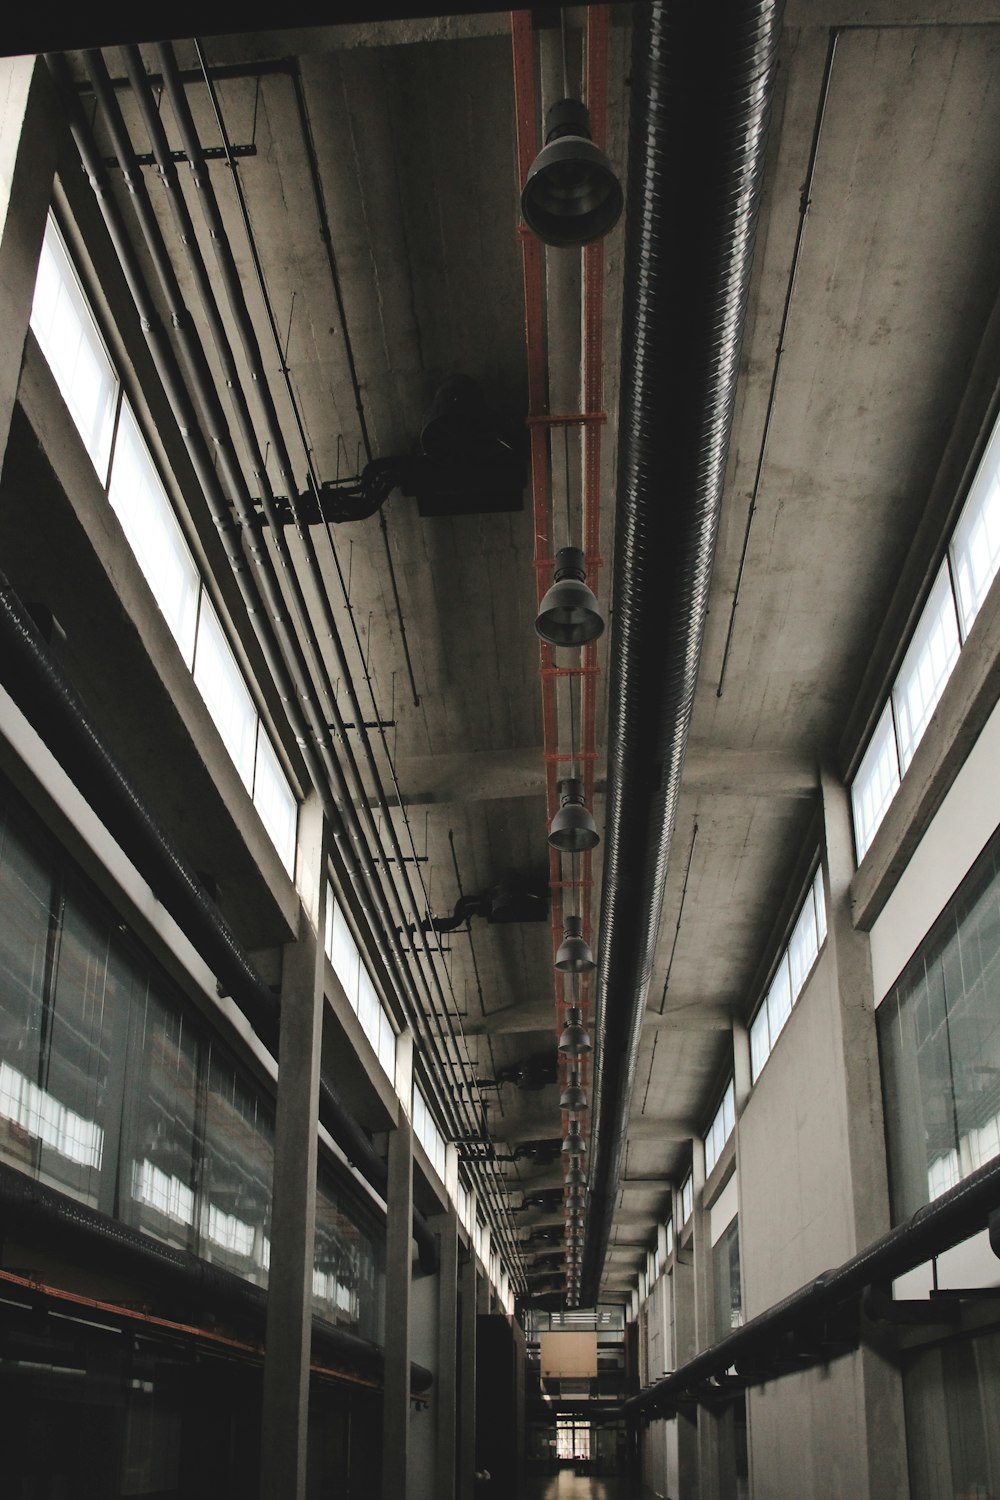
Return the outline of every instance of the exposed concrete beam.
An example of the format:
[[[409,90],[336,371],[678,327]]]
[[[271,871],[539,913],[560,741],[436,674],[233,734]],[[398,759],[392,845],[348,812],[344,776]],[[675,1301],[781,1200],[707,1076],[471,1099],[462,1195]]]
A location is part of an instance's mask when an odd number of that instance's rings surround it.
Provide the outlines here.
[[[395,770],[406,806],[541,797],[545,795],[545,765],[541,745],[501,752],[483,751],[464,754],[398,757]],[[743,798],[807,798],[817,794],[818,769],[810,756],[800,752],[732,749],[695,741],[689,745],[685,760],[684,789],[697,794]],[[595,767],[595,793],[602,797],[606,791],[606,765],[601,759]]]
[[[553,1000],[504,1007],[481,1017],[463,1017],[463,1029],[466,1036],[491,1035],[555,1031],[556,1013]],[[672,1006],[661,1016],[656,1010],[646,1010],[643,1022],[644,1028],[652,1030],[683,1031],[729,1031],[732,1024],[732,1011],[728,1006],[712,1005],[691,1001]]]
[[[643,1116],[629,1121],[627,1133],[629,1140],[675,1141],[692,1139],[698,1132],[692,1122],[682,1117],[653,1117]]]

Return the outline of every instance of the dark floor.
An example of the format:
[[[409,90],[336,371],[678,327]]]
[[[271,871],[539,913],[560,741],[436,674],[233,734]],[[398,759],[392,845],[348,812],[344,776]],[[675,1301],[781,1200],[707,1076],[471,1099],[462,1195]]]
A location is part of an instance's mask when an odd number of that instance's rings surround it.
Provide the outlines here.
[[[639,1485],[623,1479],[606,1479],[577,1476],[565,1469],[557,1475],[548,1478],[528,1480],[521,1500],[646,1500],[652,1493]]]

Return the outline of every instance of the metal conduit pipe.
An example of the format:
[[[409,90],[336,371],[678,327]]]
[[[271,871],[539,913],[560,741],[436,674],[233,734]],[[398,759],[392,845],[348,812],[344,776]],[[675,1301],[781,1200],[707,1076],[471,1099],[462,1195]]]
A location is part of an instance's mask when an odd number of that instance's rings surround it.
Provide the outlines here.
[[[75,140],[141,320],[143,331],[217,528],[280,694],[312,780],[322,797],[348,874],[362,903],[383,961],[403,992],[411,995],[411,1013],[419,1029],[423,1014],[401,953],[391,954],[384,936],[387,930],[399,939],[384,904],[381,885],[357,825],[349,838],[330,792],[330,777],[339,787],[346,810],[351,814],[351,800],[322,714],[315,712],[316,727],[306,721],[300,699],[316,705],[298,638],[290,621],[241,471],[229,469],[237,505],[244,501],[243,521],[268,606],[264,609],[246,564],[231,514],[160,320],[147,291],[108,185],[103,165],[79,106],[66,63],[56,54],[47,60],[63,96]],[[207,417],[218,419],[213,444],[222,457],[231,446],[203,354],[178,290],[171,308],[175,327]],[[138,204],[140,222],[153,227],[149,252],[167,287],[177,285],[148,201],[135,156],[122,126],[116,137],[122,164],[133,163],[125,178]],[[112,94],[100,54],[88,54],[94,89],[105,104]],[[299,670],[296,685],[273,637],[269,615]],[[367,857],[364,874],[354,855],[354,845]],[[369,894],[369,881],[382,898],[378,911]],[[430,1255],[425,1236],[421,1262]]]
[[[216,1313],[245,1318],[262,1327],[268,1306],[266,1290],[189,1252],[162,1243],[35,1180],[5,1164],[0,1164],[0,1210],[6,1231],[29,1236],[61,1255],[78,1257],[104,1272],[139,1280]],[[312,1321],[313,1347],[359,1372],[381,1378],[384,1372],[384,1353],[378,1344],[342,1329],[315,1315]],[[411,1389],[418,1393],[428,1390],[434,1380],[430,1370],[411,1362]]]
[[[321,610],[324,633],[331,644],[359,734],[360,743],[396,865],[412,910],[429,915],[425,902],[417,901],[368,735],[363,729],[364,717],[329,600],[309,526],[299,512],[294,475],[241,282],[171,45],[158,43],[156,49],[166,89],[180,133],[230,309],[253,379],[268,437],[289,496],[297,532]],[[381,849],[382,839],[368,803],[366,789],[315,632],[308,615],[279,520],[267,503],[273,498],[241,383],[237,378],[226,331],[180,189],[177,174],[138,48],[123,48],[128,75],[139,102],[219,357],[230,374],[229,387],[242,437],[252,457],[272,535],[282,555],[325,701],[329,705],[355,795],[345,801],[345,814],[352,820],[357,807],[372,844]],[[419,970],[430,1014],[437,1023],[437,1041],[417,1000],[411,1018],[442,1071],[451,1071],[455,1097],[449,1098],[433,1080],[439,1105],[457,1133],[475,1133],[477,1122],[468,1110],[457,1067],[448,1054],[449,1044],[458,1051],[459,1038],[436,966],[431,962],[428,975]],[[393,881],[387,887],[397,912],[395,924],[384,909],[383,888],[373,867],[367,878],[381,900],[380,925],[392,932],[406,984],[412,994],[412,977],[403,957],[400,931],[407,926],[407,916]],[[426,955],[432,959],[433,950],[418,923]],[[370,845],[358,839],[363,860]],[[459,1105],[466,1118],[459,1124]],[[448,1035],[440,1027],[443,1016]]]
[[[171,45],[162,43],[155,49],[229,306],[248,366],[279,475],[288,493],[295,528],[316,593],[325,637],[331,644],[355,723],[359,726],[358,739],[406,895],[414,914],[422,912],[422,903],[416,900],[368,734],[363,730],[364,716],[330,602],[308,522],[301,511],[292,463],[270,391],[261,352],[234,257]],[[344,723],[323,654],[303,601],[299,614],[321,688],[339,734]],[[349,735],[342,733],[343,754],[353,786],[357,806],[373,844],[381,841]],[[457,1045],[457,1036],[437,970],[432,962],[428,974],[419,971],[431,1013],[446,1017],[452,1043]],[[138,48],[125,48],[127,71],[135,89],[147,96],[146,116],[156,114]],[[396,925],[404,929],[409,921],[393,881],[386,884],[396,909]],[[168,149],[160,165],[166,183],[175,178],[174,202],[179,189]],[[215,301],[207,275],[199,276],[199,296],[206,292],[212,305]],[[184,235],[184,244],[192,263],[198,252],[193,235]],[[286,550],[282,527],[270,522],[275,544]],[[295,573],[289,566],[287,575],[296,592],[296,604],[302,598]],[[225,342],[225,330],[216,310],[212,325]],[[445,1101],[445,1108],[457,1126],[458,1115],[453,1101]],[[430,986],[432,976],[441,1013],[435,1012]],[[423,931],[420,937],[429,958],[433,952]],[[438,1061],[447,1069],[451,1060],[438,1055]],[[471,1117],[465,1118],[464,1129],[472,1129]],[[254,435],[252,452],[259,451]]]
[[[278,1058],[279,1004],[255,969],[222,915],[104,741],[75,690],[54,661],[34,623],[5,576],[0,573],[0,681],[106,827],[195,946],[272,1055]],[[380,1196],[386,1197],[387,1167],[327,1080],[320,1080],[320,1120],[357,1170]],[[423,1271],[430,1273],[438,1269],[437,1241],[424,1216],[415,1210],[413,1229]]]
[[[364,850],[360,829],[348,837],[341,811],[351,823],[351,797],[335,747],[313,687],[302,646],[291,618],[241,469],[193,321],[185,305],[100,53],[88,52],[84,57],[94,92],[102,108],[143,235],[169,308],[172,322],[222,468],[230,485],[239,520],[250,541],[251,554],[264,596],[266,615],[247,570],[226,497],[208,456],[199,423],[110,192],[101,159],[77,109],[74,113],[74,134],[119,257],[153,355],[218,530],[224,537],[233,533],[226,555],[240,582],[250,618],[255,627],[269,616],[281,644],[268,655],[268,665],[284,688],[282,696],[312,780],[321,795],[347,869],[369,917],[374,917],[375,906],[363,899],[368,890],[354,854],[354,844]],[[280,550],[284,547],[283,532],[272,506],[268,511]],[[389,972],[400,978],[386,948],[379,946]],[[390,922],[385,913],[382,924],[374,926],[376,942]],[[289,578],[295,577],[286,553],[281,554]],[[269,486],[263,492],[266,508],[271,500]],[[307,722],[301,704],[307,704],[312,722]],[[335,802],[331,787],[335,788],[341,803]]]
[[[625,1403],[628,1415],[659,1413],[693,1389],[735,1367],[761,1368],[761,1380],[773,1378],[774,1372],[766,1373],[769,1352],[780,1362],[779,1340],[801,1328],[806,1330],[842,1306],[860,1298],[868,1287],[889,1283],[984,1228],[1000,1207],[1000,1158],[996,1158],[834,1270],[828,1270]]]
[[[642,1026],[662,905],[665,876],[698,671],[725,470],[762,177],[767,122],[782,0],[725,0],[720,9],[689,0],[659,0],[636,8],[623,323],[618,489],[613,579],[608,774],[600,959],[596,990],[591,1153],[591,1195],[581,1301],[596,1301],[611,1229]]]

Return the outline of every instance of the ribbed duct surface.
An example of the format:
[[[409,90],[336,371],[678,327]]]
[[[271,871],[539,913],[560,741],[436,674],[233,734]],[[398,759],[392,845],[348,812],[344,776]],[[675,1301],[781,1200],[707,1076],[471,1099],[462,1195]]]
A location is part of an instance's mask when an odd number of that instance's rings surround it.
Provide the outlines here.
[[[768,109],[781,16],[781,0],[734,0],[708,8],[695,0],[636,7],[623,327],[619,462],[610,661],[609,784],[596,1015],[591,1195],[582,1301],[596,1301],[611,1227],[646,999],[649,986],[700,656],[726,463],[762,176]]]

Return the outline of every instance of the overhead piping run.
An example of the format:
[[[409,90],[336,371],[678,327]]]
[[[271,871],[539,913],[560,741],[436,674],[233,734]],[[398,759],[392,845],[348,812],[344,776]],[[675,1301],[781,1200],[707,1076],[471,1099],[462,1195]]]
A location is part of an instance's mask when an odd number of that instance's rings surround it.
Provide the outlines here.
[[[62,93],[71,128],[139,314],[149,348],[261,645],[310,775],[330,817],[345,870],[366,913],[381,958],[407,1001],[407,1014],[431,1055],[439,1055],[402,953],[398,924],[393,920],[320,705],[268,551],[262,539],[253,506],[190,314],[186,310],[99,52],[85,56],[95,91],[108,115],[136,211],[171,310],[172,321],[228,483],[264,595],[262,600],[250,571],[229,508],[229,501],[211,458],[168,339],[109,188],[104,167],[82,113],[65,60],[57,55],[46,59]],[[515,1235],[506,1215],[486,1197],[487,1216],[504,1221],[499,1237],[512,1242]],[[341,719],[339,726],[357,787],[361,783]],[[443,1115],[457,1128],[451,1100],[440,1101]],[[359,799],[377,843],[378,836],[365,795]],[[356,724],[364,721],[350,686]],[[339,808],[330,792],[337,788]]]
[[[171,45],[166,42],[155,47],[170,103],[179,129],[231,313],[253,381],[266,432],[282,481],[287,485],[295,527],[316,592],[325,637],[330,642],[356,725],[363,726],[364,719],[307,520],[296,500],[292,464],[268,383],[261,353],[234,258]],[[458,1007],[448,1003],[433,956],[438,947],[422,939],[430,973],[418,970],[427,1000],[426,1014],[417,1000],[414,1022],[442,1073],[451,1072],[453,1096],[443,1097],[436,1078],[432,1080],[442,1111],[456,1137],[470,1133],[477,1124],[468,1113],[461,1070],[459,1037],[453,1019]],[[350,776],[354,799],[347,804],[353,819],[357,807],[369,838],[360,845],[364,855],[373,847],[385,852],[326,665],[294,571],[286,560],[285,574],[295,591],[297,611]],[[411,910],[430,916],[425,890],[417,900],[368,735],[361,727],[358,738],[395,861]],[[152,132],[160,122],[137,47],[124,49],[132,84],[144,105],[144,118]],[[410,971],[402,958],[401,934],[408,920],[394,881],[386,883],[397,912],[395,924],[384,910],[380,921],[392,927],[408,981]],[[236,183],[240,206],[272,332],[278,339],[242,191]],[[176,211],[186,215],[170,152],[164,149],[159,166],[169,187],[173,178],[171,199]],[[215,301],[203,265],[198,292],[207,312]],[[217,312],[211,328],[217,349],[229,344]],[[195,238],[180,233],[194,269],[199,261]],[[216,95],[209,81],[211,97],[224,142],[228,144]],[[239,380],[229,386],[234,401],[246,405]],[[369,877],[381,897],[384,890],[373,867]],[[427,1014],[437,1022],[437,1040],[427,1022]],[[256,476],[266,484],[263,458]],[[290,402],[298,420],[298,408],[289,387]],[[305,435],[300,428],[303,450],[309,452]],[[507,1225],[507,1240],[513,1240],[512,1226]],[[317,484],[310,457],[310,479]],[[456,1102],[466,1116],[460,1123]],[[260,453],[255,437],[251,453]]]
[[[590,1208],[584,1263],[584,1301],[597,1299],[610,1236],[687,740],[699,665],[728,448],[763,171],[766,130],[782,11],[780,0],[733,0],[712,9],[691,0],[635,8],[622,353],[619,466],[613,587],[615,605],[611,643],[608,785],[600,956],[597,984]]]

